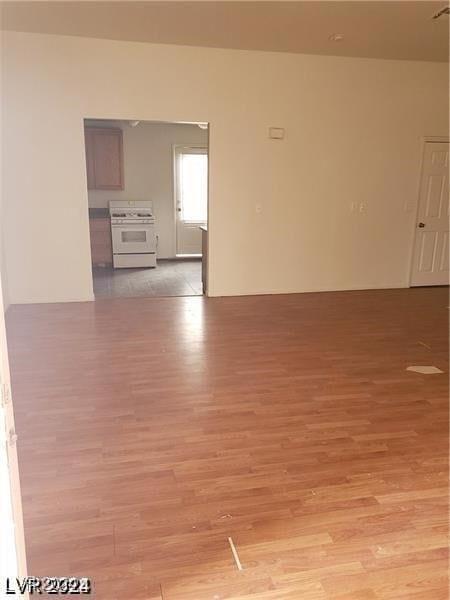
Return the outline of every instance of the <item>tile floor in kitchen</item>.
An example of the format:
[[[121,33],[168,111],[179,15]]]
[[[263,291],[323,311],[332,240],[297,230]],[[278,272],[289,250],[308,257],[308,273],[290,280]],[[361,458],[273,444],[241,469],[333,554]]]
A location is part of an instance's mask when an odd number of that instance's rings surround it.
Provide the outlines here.
[[[157,268],[115,269],[108,267],[93,267],[93,275],[94,293],[96,298],[131,297],[144,297],[185,296],[202,295],[201,268],[201,258],[196,259],[164,260],[158,260]]]

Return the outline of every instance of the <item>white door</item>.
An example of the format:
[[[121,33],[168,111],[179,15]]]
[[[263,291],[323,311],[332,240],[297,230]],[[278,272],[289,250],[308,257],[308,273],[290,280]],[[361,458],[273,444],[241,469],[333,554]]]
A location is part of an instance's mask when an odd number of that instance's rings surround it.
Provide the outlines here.
[[[0,412],[0,583],[0,589],[5,590],[6,582],[1,580],[5,577],[9,577],[13,583],[16,577],[24,577],[26,573],[26,564],[20,488],[16,446],[16,438],[11,397],[8,358],[6,340],[2,292],[0,287],[0,383],[1,389]],[[10,587],[14,587],[12,583]]]
[[[413,251],[412,265],[411,286],[449,285],[449,187],[448,180],[449,158],[449,143],[426,142],[425,146],[420,190],[415,239]]]
[[[202,254],[202,237],[199,227],[206,224],[207,220],[208,176],[208,157],[207,148],[175,147],[175,177],[176,199],[176,255],[195,254]]]

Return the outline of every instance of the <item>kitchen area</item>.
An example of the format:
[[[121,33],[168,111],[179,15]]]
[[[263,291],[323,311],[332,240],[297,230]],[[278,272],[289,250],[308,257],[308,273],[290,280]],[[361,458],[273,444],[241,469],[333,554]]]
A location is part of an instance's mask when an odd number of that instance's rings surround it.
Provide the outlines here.
[[[86,163],[91,252],[94,293],[96,298],[203,295],[207,291],[206,272],[208,169],[208,124],[97,120],[85,120]]]

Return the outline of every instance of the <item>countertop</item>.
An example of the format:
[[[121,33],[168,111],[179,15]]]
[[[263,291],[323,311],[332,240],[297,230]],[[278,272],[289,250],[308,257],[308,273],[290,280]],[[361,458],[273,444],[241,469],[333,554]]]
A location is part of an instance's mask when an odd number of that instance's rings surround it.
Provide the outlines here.
[[[89,208],[88,210],[90,219],[95,219],[108,218],[110,217],[108,208]]]

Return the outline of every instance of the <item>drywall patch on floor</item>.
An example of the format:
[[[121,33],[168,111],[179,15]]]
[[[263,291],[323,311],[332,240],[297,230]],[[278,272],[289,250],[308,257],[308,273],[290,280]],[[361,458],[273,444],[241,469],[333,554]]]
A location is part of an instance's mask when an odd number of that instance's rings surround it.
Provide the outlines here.
[[[228,541],[238,570],[243,570],[242,565],[240,561],[239,556],[236,549],[232,539],[231,537],[228,537]]]
[[[438,368],[434,366],[417,366],[413,365],[406,368],[406,370],[423,374],[436,374],[443,373],[443,371]]]

